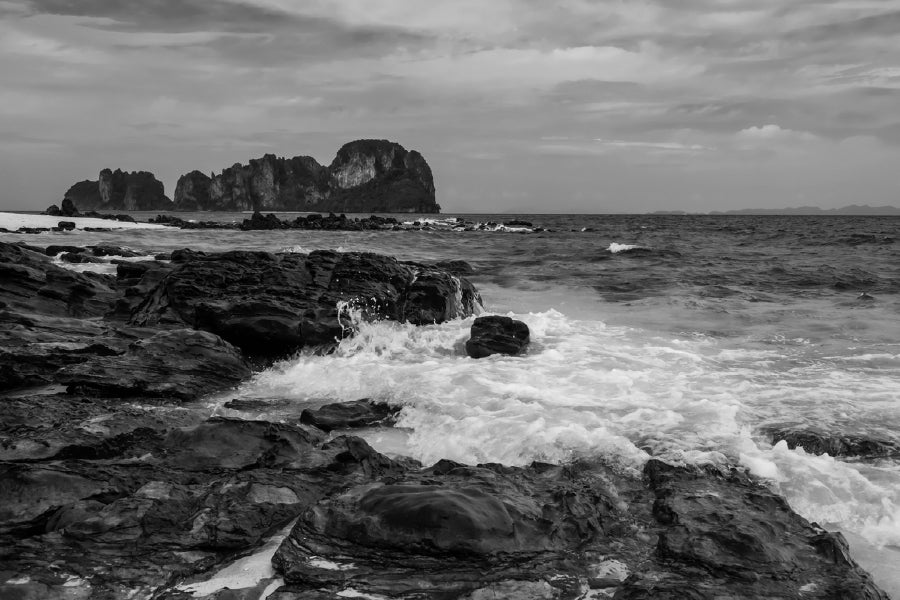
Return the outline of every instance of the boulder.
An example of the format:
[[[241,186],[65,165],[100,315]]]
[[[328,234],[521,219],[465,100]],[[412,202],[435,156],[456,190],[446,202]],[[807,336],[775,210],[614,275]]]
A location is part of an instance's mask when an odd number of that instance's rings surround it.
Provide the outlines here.
[[[382,425],[390,423],[397,410],[385,403],[374,402],[368,398],[355,401],[327,404],[315,409],[303,409],[299,422],[311,425],[327,432],[337,429],[344,429],[364,427],[375,425]]]
[[[354,331],[353,313],[368,320],[387,319],[417,324],[438,323],[470,315],[481,300],[470,282],[430,267],[399,262],[392,258],[374,254],[315,251],[308,255],[237,251],[203,256],[186,255],[135,310],[129,322],[136,326],[190,326],[219,335],[252,357],[278,358],[307,346],[331,346]]]
[[[476,318],[471,328],[471,337],[466,343],[466,351],[469,356],[475,358],[482,358],[495,354],[518,355],[524,351],[530,340],[530,333],[526,323],[507,317],[494,315]]]

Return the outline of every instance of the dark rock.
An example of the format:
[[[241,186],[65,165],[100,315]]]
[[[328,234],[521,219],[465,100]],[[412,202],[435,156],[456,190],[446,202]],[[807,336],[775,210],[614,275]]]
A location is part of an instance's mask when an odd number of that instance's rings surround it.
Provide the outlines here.
[[[61,212],[66,216],[76,216],[78,211],[105,210],[170,210],[173,202],[165,196],[163,184],[156,179],[151,172],[125,172],[118,170],[103,169],[99,175],[99,179],[95,181],[86,180],[75,184],[66,192]],[[67,201],[74,212],[67,212]]]
[[[250,356],[279,358],[306,346],[332,345],[353,331],[349,310],[357,310],[364,319],[388,319],[421,323],[441,322],[471,314],[480,299],[471,284],[432,268],[399,263],[392,258],[372,254],[317,251],[308,255],[294,254],[275,255],[263,252],[231,252],[186,259],[168,274],[154,291],[136,310],[129,322],[139,327],[172,324],[186,325],[215,333],[239,347]]]
[[[86,249],[81,247],[61,245],[50,245],[46,247],[45,252],[47,256],[55,256],[61,253],[81,253],[86,251]]]
[[[66,252],[59,255],[60,259],[65,262],[72,263],[103,263],[102,259],[91,256],[86,256],[85,254],[80,252],[76,253],[70,253]]]
[[[12,244],[0,243],[0,278],[4,282],[0,289],[0,299],[8,309],[27,314],[37,314],[62,317],[82,317],[101,316],[108,308],[115,296],[111,278],[91,273],[77,273],[54,265],[46,255],[28,250],[21,246]]]
[[[170,260],[174,263],[180,263],[198,259],[206,255],[206,253],[185,248],[186,249],[174,250],[170,256]]]
[[[185,329],[159,332],[148,338],[133,342],[122,356],[98,356],[88,363],[63,368],[54,378],[73,392],[122,397],[135,396],[173,397],[188,400],[227,387],[233,386],[250,375],[250,371],[237,350],[217,336],[206,332]]]
[[[193,171],[179,178],[175,192],[175,209],[190,211],[207,210],[230,211],[321,211],[344,212],[439,212],[431,170],[424,158],[416,151],[406,151],[401,145],[385,140],[359,140],[343,145],[328,168],[309,157],[279,158],[270,154],[249,161],[248,165],[236,164],[211,177],[199,171]]]
[[[355,401],[328,404],[315,409],[303,409],[300,418],[300,422],[314,426],[327,432],[337,429],[345,429],[387,424],[391,422],[397,410],[385,403],[377,403],[367,399],[363,399]]]
[[[123,247],[110,245],[98,245],[90,247],[94,256],[100,257],[111,256],[134,257],[144,256],[142,254]]]
[[[864,435],[833,433],[804,427],[784,426],[770,426],[763,429],[764,433],[770,438],[773,444],[784,440],[790,449],[800,447],[809,453],[818,455],[828,454],[834,457],[845,456],[872,458],[900,456],[900,441],[893,439],[872,437],[871,435]]]
[[[270,230],[283,228],[282,222],[273,214],[268,214],[264,216],[257,211],[252,214],[251,219],[246,219],[241,226],[241,229],[246,230]]]
[[[42,214],[53,216],[62,216],[62,212],[59,206],[54,204],[49,206]]]
[[[550,467],[554,475],[530,470],[450,465],[448,469],[433,469],[392,479],[379,485],[362,485],[319,503],[304,514],[272,560],[292,591],[327,590],[334,594],[351,587],[365,594],[410,598],[461,597],[476,590],[512,580],[545,588],[549,598],[556,586],[565,586],[562,577],[588,567],[573,551],[602,536],[603,515],[616,513],[604,495],[612,491],[598,480],[575,483],[562,467]]]
[[[57,223],[57,228],[64,231],[70,231],[75,229],[76,225],[74,222],[68,221],[61,221]]]
[[[75,217],[80,216],[79,210],[72,200],[71,198],[64,198],[61,205],[61,214],[64,216]]]
[[[184,576],[215,569],[224,561],[257,546],[318,499],[375,477],[398,472],[402,467],[370,449],[362,440],[343,437],[323,445],[319,434],[286,425],[215,418],[202,423],[167,430],[151,424],[104,437],[99,443],[80,442],[58,450],[51,461],[0,465],[0,569],[5,574],[0,589],[2,597],[17,597],[33,583],[41,598],[157,596]]]
[[[829,533],[794,513],[784,499],[741,472],[733,472],[724,476],[712,476],[697,470],[674,467],[653,459],[645,466],[645,474],[656,497],[652,513],[663,529],[659,535],[656,554],[662,573],[626,581],[624,598],[638,598],[649,581],[670,580],[678,588],[705,592],[700,598],[725,594],[738,597],[797,597],[886,599],[887,597],[849,557],[846,544],[840,534]]]
[[[482,358],[495,354],[519,355],[526,348],[530,340],[530,331],[525,323],[503,316],[486,316],[476,318],[471,329],[471,337],[466,343],[466,351],[469,356],[475,358]]]
[[[643,481],[597,463],[581,462],[566,466],[535,464],[525,469],[491,465],[471,467],[443,461],[430,469],[385,477],[320,500],[304,512],[272,561],[287,583],[276,598],[303,598],[314,591],[332,597],[351,593],[390,598],[584,598],[586,589],[602,589],[614,598],[845,598],[879,600],[887,598],[849,557],[842,538],[812,525],[791,511],[785,501],[745,474],[673,467],[654,460],[646,465]]]
[[[454,275],[459,276],[475,275],[475,269],[468,262],[461,260],[446,260],[434,263],[435,267],[445,270]]]

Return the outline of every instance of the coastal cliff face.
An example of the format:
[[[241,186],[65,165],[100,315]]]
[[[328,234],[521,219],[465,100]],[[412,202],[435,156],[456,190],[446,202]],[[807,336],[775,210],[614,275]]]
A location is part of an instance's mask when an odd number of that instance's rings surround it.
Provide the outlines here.
[[[437,213],[441,208],[435,203],[435,188],[430,167],[419,152],[405,150],[400,144],[384,140],[359,140],[343,145],[329,167],[322,166],[312,157],[281,158],[270,154],[249,161],[248,165],[236,164],[210,177],[199,171],[193,171],[179,178],[175,192],[175,210],[273,211],[386,212],[408,212]]]
[[[119,170],[102,169],[96,181],[87,180],[74,184],[65,194],[64,199],[69,199],[80,211],[95,210],[172,210],[172,201],[165,195],[163,183],[156,179],[152,173],[143,171],[127,172]]]

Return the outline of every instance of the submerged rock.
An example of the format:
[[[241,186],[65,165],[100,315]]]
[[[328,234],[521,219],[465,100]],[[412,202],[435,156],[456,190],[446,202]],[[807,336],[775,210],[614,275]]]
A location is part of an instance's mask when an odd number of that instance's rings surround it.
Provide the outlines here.
[[[466,343],[466,351],[469,356],[475,358],[482,358],[495,354],[517,355],[524,351],[530,340],[530,332],[526,324],[518,320],[514,320],[509,317],[494,315],[476,318],[471,328],[471,337]]]

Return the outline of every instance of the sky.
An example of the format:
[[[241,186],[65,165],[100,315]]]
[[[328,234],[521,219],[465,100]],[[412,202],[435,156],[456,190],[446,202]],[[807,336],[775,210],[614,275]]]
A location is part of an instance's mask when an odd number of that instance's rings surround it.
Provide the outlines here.
[[[328,165],[342,143],[361,138],[389,139],[422,153],[433,169],[438,200],[445,212],[640,212],[660,210],[708,211],[752,207],[900,205],[900,0],[96,0],[0,0],[0,210],[39,210],[60,201],[67,187],[106,168],[153,171],[172,196],[178,176],[195,169],[210,173],[270,152],[280,156],[309,155]]]

